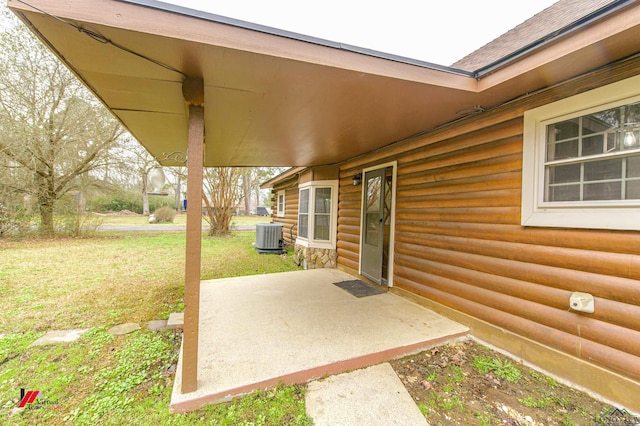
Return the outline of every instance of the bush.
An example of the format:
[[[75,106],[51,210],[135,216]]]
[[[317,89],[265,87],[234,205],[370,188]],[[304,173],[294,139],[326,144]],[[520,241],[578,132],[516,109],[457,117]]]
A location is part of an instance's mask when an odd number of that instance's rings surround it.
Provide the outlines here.
[[[104,212],[117,212],[125,210],[131,211],[140,214],[142,213],[142,202],[140,194],[133,192],[124,192],[114,194],[104,194],[92,197],[91,199],[87,201],[87,206],[91,211]]]
[[[88,210],[99,212],[117,212],[126,210],[140,214],[143,212],[142,199],[140,192],[130,191],[123,191],[115,194],[105,194],[92,197],[87,203]],[[153,195],[149,195],[149,207],[150,211],[156,210],[163,206],[176,207],[175,200],[171,197]]]
[[[163,206],[154,211],[155,222],[160,223],[173,223],[176,213],[174,209],[168,206]]]

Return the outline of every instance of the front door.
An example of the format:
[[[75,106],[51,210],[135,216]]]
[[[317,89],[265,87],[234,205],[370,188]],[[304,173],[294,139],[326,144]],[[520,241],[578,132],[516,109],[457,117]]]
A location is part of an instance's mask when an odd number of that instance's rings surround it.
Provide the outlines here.
[[[361,249],[361,274],[379,284],[382,282],[383,265],[385,218],[385,204],[386,168],[384,168],[368,171],[364,173],[363,214],[363,220],[362,227],[363,231]]]

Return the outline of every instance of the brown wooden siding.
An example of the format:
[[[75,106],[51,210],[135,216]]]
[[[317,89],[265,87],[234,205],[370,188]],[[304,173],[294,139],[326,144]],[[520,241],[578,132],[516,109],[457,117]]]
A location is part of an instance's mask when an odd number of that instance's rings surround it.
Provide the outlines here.
[[[539,228],[523,228],[520,223],[523,115],[524,111],[640,72],[640,58],[600,70],[552,89],[524,97],[480,115],[346,162],[341,165],[338,222],[338,264],[357,270],[359,255],[361,187],[353,187],[351,177],[365,168],[394,160],[398,161],[394,267],[394,285],[541,343],[616,371],[635,379],[640,379],[640,232]],[[596,313],[586,314],[569,311],[569,295],[575,291],[589,292],[595,297]]]
[[[279,223],[283,224],[283,236],[285,241],[291,244],[295,243],[297,236],[298,195],[297,177],[296,179],[285,182],[278,185],[273,188],[272,201],[272,219],[273,223]],[[284,217],[277,217],[277,195],[278,191],[284,189],[285,191],[285,213]]]

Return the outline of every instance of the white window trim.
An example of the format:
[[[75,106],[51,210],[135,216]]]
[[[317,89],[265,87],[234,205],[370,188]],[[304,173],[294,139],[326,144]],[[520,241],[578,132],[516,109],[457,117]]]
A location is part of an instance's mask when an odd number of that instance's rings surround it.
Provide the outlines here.
[[[308,234],[310,238],[305,238],[298,236],[296,240],[296,244],[301,245],[305,247],[316,248],[335,249],[337,236],[337,212],[338,190],[338,180],[322,180],[320,181],[312,181],[299,185],[299,191],[306,189],[310,189],[309,197],[308,230]],[[324,188],[331,187],[331,202],[330,225],[330,240],[316,240],[311,238],[314,234],[315,196],[315,188]],[[298,218],[300,213],[298,209]]]
[[[284,190],[280,190],[277,192],[276,199],[276,208],[277,210],[276,217],[283,217],[285,216],[286,206],[286,191]],[[283,198],[282,209],[280,209],[280,205],[279,201],[281,195]]]
[[[569,119],[640,100],[640,75],[605,86],[524,112],[523,164],[522,175],[522,201],[521,224],[525,226],[626,230],[640,230],[640,201],[620,201],[549,203],[543,201],[544,185],[545,135],[547,124]]]

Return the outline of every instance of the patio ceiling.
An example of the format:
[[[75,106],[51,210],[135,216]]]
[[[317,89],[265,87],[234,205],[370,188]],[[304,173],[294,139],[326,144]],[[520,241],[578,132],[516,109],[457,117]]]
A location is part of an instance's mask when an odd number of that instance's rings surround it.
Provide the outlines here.
[[[203,78],[205,89],[205,166],[309,166],[336,163],[460,118],[460,111],[468,111],[478,104],[485,109],[605,64],[640,52],[640,5],[638,1],[507,62],[482,77],[444,67],[372,52],[359,53],[352,47],[219,17],[149,0],[8,0],[9,7],[69,66],[152,154],[161,160],[168,153],[187,150],[187,111],[180,87],[185,77]],[[182,165],[167,158],[163,165]]]

